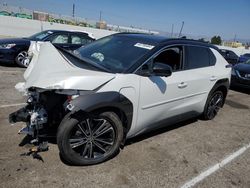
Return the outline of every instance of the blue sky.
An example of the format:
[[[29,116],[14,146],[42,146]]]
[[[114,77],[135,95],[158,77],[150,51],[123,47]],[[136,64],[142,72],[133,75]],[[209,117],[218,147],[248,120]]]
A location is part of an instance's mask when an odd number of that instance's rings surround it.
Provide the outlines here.
[[[150,29],[160,30],[167,32],[171,32],[172,23],[174,26],[174,32],[178,33],[180,29],[183,20],[185,23],[182,33],[190,34],[196,36],[205,36],[209,37],[215,35],[220,35],[224,39],[233,39],[235,34],[240,39],[250,39],[250,0],[153,0],[74,0],[0,0],[0,3],[5,2],[10,5],[25,7],[26,8],[65,15],[72,15],[72,4],[75,3],[76,9],[76,16],[95,20],[99,19],[99,12],[102,11],[102,18],[111,24],[116,24],[128,26],[135,26]]]

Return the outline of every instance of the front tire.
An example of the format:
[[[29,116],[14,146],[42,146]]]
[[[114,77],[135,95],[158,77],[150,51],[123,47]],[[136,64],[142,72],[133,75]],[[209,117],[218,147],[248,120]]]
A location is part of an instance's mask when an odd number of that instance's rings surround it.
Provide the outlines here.
[[[225,97],[222,91],[218,90],[214,92],[208,97],[204,110],[204,111],[202,115],[202,119],[207,120],[211,120],[215,118],[215,117],[218,113],[220,109],[223,105],[225,100]]]
[[[57,142],[61,156],[63,159],[71,165],[91,165],[100,163],[112,158],[118,151],[120,146],[123,139],[123,128],[122,123],[118,116],[113,112],[104,112],[94,116],[86,115],[82,117],[72,115],[70,116],[65,116],[65,119],[61,123],[58,129],[57,138]]]
[[[23,50],[24,51],[19,52],[15,59],[16,64],[20,66],[20,67],[27,68],[28,66],[28,65],[25,60],[27,60],[25,59],[29,56],[28,55],[27,51]]]

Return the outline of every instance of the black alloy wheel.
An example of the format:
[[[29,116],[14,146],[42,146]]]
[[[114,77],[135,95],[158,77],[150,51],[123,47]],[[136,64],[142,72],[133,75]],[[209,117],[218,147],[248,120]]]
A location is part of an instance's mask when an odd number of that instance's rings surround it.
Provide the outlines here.
[[[27,51],[23,51],[19,52],[15,59],[16,62],[19,66],[27,68],[25,67],[28,67],[28,64],[26,58],[27,60],[28,55]]]
[[[203,114],[203,118],[207,120],[211,120],[212,119],[217,115],[221,107],[223,106],[224,102],[224,96],[222,92],[220,91],[215,91],[209,98],[206,104],[205,109]]]
[[[122,124],[119,118],[115,113],[111,112],[106,112],[93,117],[87,116],[81,119],[70,118],[70,116],[68,120],[63,120],[61,125],[60,125],[57,137],[58,145],[62,157],[68,162],[73,165],[87,165],[96,164],[104,161],[109,159],[114,156],[119,149],[123,136],[123,129]]]

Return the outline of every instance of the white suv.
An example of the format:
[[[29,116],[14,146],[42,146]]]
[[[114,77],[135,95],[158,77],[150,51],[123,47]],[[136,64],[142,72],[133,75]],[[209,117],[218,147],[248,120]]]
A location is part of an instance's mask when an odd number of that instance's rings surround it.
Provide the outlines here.
[[[113,157],[124,144],[126,139],[156,128],[185,120],[192,117],[201,117],[206,120],[214,118],[224,103],[230,82],[231,68],[215,46],[187,39],[171,39],[153,35],[120,33],[103,38],[77,50],[73,53],[58,49],[49,43],[43,44],[39,54],[33,58],[31,63],[24,75],[26,82],[17,84],[16,88],[27,93],[27,106],[11,114],[9,118],[11,123],[22,121],[27,122],[27,127],[19,131],[29,134],[40,142],[47,136],[52,135],[57,136],[57,142],[62,158],[72,165],[87,165],[100,163]]]

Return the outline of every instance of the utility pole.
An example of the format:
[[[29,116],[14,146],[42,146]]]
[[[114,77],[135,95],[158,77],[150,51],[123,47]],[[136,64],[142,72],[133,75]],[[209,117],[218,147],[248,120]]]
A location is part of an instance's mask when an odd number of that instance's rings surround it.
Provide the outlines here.
[[[236,33],[234,36],[234,42],[236,42]]]
[[[179,33],[179,36],[177,37],[180,37],[184,26],[184,21],[182,21],[182,24],[181,29]]]
[[[75,4],[73,2],[73,5],[72,16],[75,17]]]
[[[171,37],[172,39],[173,37],[174,25],[175,24],[172,24]]]
[[[99,20],[101,23],[102,19],[102,11],[100,11],[100,15]]]

